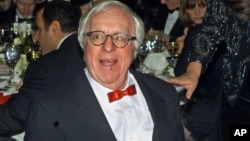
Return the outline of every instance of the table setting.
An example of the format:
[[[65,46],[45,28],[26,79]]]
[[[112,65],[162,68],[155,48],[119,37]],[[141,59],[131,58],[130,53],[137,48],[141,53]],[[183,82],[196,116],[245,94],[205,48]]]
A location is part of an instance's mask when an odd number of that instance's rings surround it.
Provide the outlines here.
[[[27,66],[27,63],[26,56],[21,54],[14,68],[13,73],[10,73],[10,68],[6,62],[5,53],[0,53],[0,105],[4,104],[5,103],[10,99],[12,95],[17,93],[18,92],[16,88],[17,88],[17,85],[21,79],[24,72],[25,66]],[[11,137],[17,141],[23,141],[24,135],[24,133],[21,133]]]
[[[178,54],[176,52],[178,48],[178,44],[175,41],[171,40],[171,37],[165,34],[161,31],[150,31],[146,36],[144,41],[140,47],[137,52],[137,58],[138,64],[136,68],[136,70],[146,74],[152,75],[161,79],[175,77],[174,70],[174,68],[178,58]],[[185,88],[182,86],[175,86],[175,87],[177,91],[179,95],[180,93],[180,105],[184,104],[186,102],[185,95]]]
[[[178,54],[177,56],[176,51],[178,48],[178,44],[175,42],[171,41],[169,36],[165,34],[161,31],[150,31],[146,36],[144,41],[137,51],[137,59],[139,64],[136,69],[136,70],[141,72],[144,73],[150,74],[161,77],[162,78],[163,76],[168,77],[173,77],[175,76],[173,71],[175,65],[178,58]]]
[[[4,104],[8,100],[11,95],[16,93],[18,92],[16,89],[18,84],[21,79],[21,75],[24,68],[23,63],[24,61],[25,63],[25,57],[20,55],[17,59],[15,64],[9,65],[8,66],[7,60],[4,53],[0,53],[0,104]]]
[[[16,22],[15,22],[10,25],[1,25],[0,28],[0,95],[1,93],[3,98],[4,97],[11,94],[16,93],[16,88],[19,82],[24,76],[25,71],[29,63],[34,61],[40,57],[40,53],[37,49],[37,45],[33,38],[33,32],[34,34],[33,27],[34,25],[31,23],[26,23],[26,30],[20,30],[22,25]]]

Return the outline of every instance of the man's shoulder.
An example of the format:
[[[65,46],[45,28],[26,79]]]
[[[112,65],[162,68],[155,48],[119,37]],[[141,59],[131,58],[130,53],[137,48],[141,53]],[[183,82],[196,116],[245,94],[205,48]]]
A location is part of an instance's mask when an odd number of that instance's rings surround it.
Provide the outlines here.
[[[148,74],[144,74],[136,71],[130,70],[133,75],[134,75],[136,79],[139,83],[142,82],[146,85],[149,85],[147,86],[151,87],[157,91],[158,89],[156,88],[165,88],[169,89],[168,88],[172,89],[173,87],[173,85],[164,81],[161,79],[155,76]]]

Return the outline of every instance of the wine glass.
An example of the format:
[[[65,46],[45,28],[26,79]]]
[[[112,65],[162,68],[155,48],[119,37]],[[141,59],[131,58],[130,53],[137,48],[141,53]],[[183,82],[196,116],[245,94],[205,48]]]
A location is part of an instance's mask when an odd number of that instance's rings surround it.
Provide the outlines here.
[[[174,41],[170,41],[172,42],[169,42],[167,48],[171,56],[170,58],[173,64],[175,59],[175,58],[179,56],[178,55],[176,52],[178,48],[179,45],[177,45],[179,44]]]
[[[168,36],[162,31],[154,30],[150,30],[147,34],[144,41],[140,47],[138,51],[137,57],[139,61],[139,68],[138,66],[137,70],[144,73],[151,73],[154,71],[143,64],[143,63],[148,54],[153,53],[158,53],[162,52],[166,50],[166,46],[168,41]]]
[[[151,49],[149,45],[150,44],[149,41],[144,41],[142,45],[140,47],[137,53],[137,57],[139,62],[139,68],[138,66],[137,71],[143,72],[144,74],[145,70],[145,66],[143,64],[144,61]]]
[[[151,52],[156,53],[162,52],[166,49],[166,45],[169,39],[167,35],[162,31],[154,30],[150,30],[147,35],[146,38],[146,39],[149,43],[147,44],[150,46],[151,50]]]
[[[15,82],[13,82],[14,74],[14,69],[18,60],[19,60],[21,54],[21,50],[19,46],[16,46],[12,43],[5,43],[5,55],[6,61],[10,69],[10,75],[9,84],[11,85],[15,85]]]

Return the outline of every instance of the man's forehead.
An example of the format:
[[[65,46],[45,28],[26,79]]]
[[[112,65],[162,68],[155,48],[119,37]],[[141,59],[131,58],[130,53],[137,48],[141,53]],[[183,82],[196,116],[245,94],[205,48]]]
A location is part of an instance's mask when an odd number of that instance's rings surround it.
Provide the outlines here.
[[[14,0],[19,3],[32,4],[37,2],[39,0]]]

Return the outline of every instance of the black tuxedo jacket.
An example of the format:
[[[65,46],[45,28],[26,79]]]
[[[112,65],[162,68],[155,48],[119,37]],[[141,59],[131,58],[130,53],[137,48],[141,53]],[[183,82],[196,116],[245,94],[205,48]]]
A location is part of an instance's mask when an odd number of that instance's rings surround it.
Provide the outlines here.
[[[96,98],[92,88],[83,71],[81,73],[77,74],[75,78],[69,81],[66,81],[50,89],[38,97],[33,101],[27,124],[25,130],[25,141],[100,141],[115,141],[116,139],[108,122]],[[179,105],[179,99],[175,89],[173,86],[157,78],[130,70],[139,84],[147,103],[154,123],[153,141],[184,141]]]
[[[83,59],[83,54],[77,39],[77,34],[73,34],[64,40],[59,49],[43,56],[34,62],[29,65],[26,71],[24,80],[24,84],[19,91],[19,93],[13,95],[9,101],[4,105],[0,107],[0,135],[10,134],[24,130],[24,126],[26,118],[28,112],[28,108],[30,103],[33,98],[39,95],[44,91],[56,84],[62,82],[66,80],[74,77],[76,73],[82,70],[85,66]]]
[[[165,24],[168,17],[168,15],[170,11],[167,9],[166,5],[160,5],[159,10],[158,8],[158,13],[154,20],[153,21],[152,26],[155,30],[159,30],[163,31],[164,29]],[[169,35],[172,36],[180,36],[184,34],[184,28],[181,23],[179,19],[178,19],[171,30]]]

